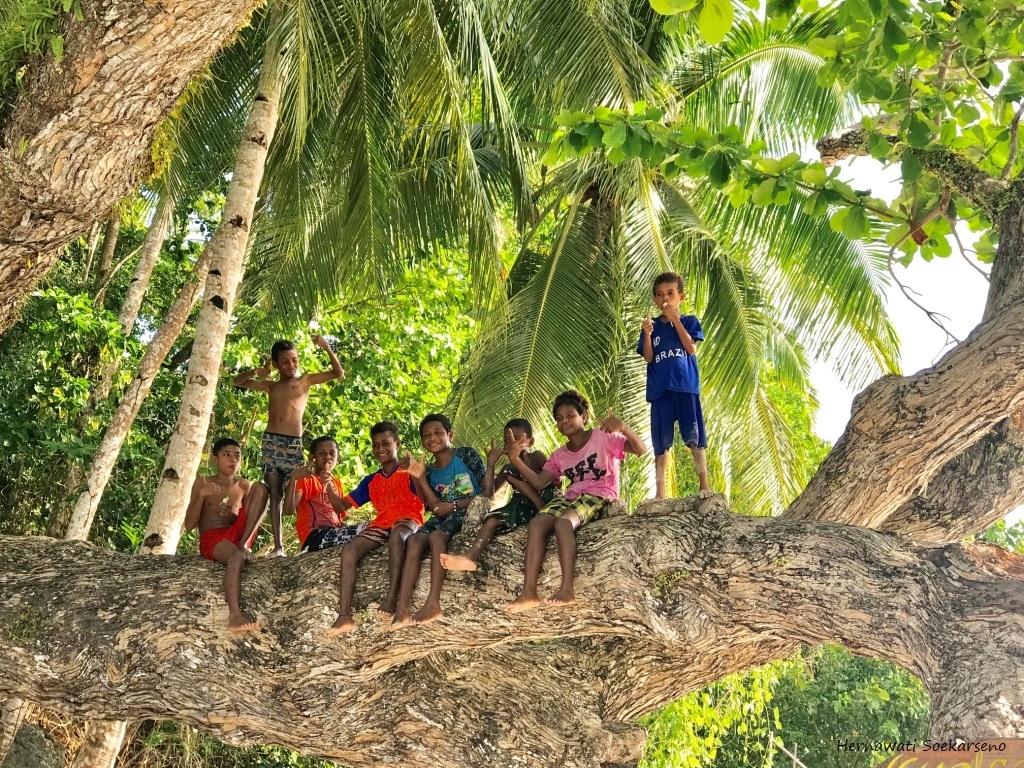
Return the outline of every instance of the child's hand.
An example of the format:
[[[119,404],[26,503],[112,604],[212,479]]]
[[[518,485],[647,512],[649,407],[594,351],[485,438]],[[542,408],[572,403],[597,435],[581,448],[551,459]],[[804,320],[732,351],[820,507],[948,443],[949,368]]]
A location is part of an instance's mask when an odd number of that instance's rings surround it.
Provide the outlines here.
[[[312,464],[301,466],[292,471],[289,476],[289,479],[296,479],[313,476]]]
[[[653,331],[653,322],[652,317],[648,316],[642,323],[642,329],[644,334],[649,337]]]
[[[318,474],[319,479],[326,485],[332,485],[332,474],[330,470],[325,469]]]
[[[680,319],[681,316],[678,308],[672,306],[666,303],[662,309],[664,315],[670,322],[674,322]]]
[[[326,350],[330,350],[330,345],[328,341],[321,335],[317,334],[312,336],[312,340],[314,344],[322,349]]]
[[[221,495],[225,492],[220,484],[208,479],[205,479],[202,491],[204,497],[217,495]]]
[[[261,378],[265,378],[269,377],[270,373],[270,366],[269,361],[265,361],[253,371],[255,377]]]
[[[424,462],[414,457],[407,451],[406,451],[403,458],[407,460],[408,464],[408,473],[415,478],[422,478],[425,474],[425,466]]]
[[[602,431],[609,433],[617,433],[622,431],[625,427],[624,422],[613,414],[612,409],[608,407],[607,417],[600,421]]]
[[[509,443],[509,447],[505,454],[512,460],[521,455],[521,453],[529,448],[529,442],[530,438],[523,434],[521,438],[514,440],[510,429],[507,435],[507,439]]]
[[[411,458],[411,454],[407,451],[399,458],[399,466],[401,469],[408,470]]]
[[[500,457],[506,452],[503,446],[497,447],[495,444],[495,440],[492,438],[490,442],[490,446],[486,456],[488,465],[492,467],[495,466]]]
[[[512,475],[508,475],[506,478],[508,483],[516,490],[522,492],[524,488],[528,486],[528,483]]]

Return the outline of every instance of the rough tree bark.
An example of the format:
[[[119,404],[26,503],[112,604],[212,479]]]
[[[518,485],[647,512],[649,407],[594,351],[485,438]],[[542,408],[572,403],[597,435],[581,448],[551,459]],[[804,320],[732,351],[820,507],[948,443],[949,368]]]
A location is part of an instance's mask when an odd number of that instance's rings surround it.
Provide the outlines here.
[[[2,765],[13,743],[19,729],[24,720],[30,705],[27,701],[17,698],[8,698],[0,702],[0,765]]]
[[[83,742],[75,753],[70,768],[113,768],[120,750],[127,728],[127,723],[122,721],[91,720],[86,724]]]
[[[634,516],[601,520],[580,531],[576,605],[509,617],[501,608],[520,584],[524,531],[496,542],[478,573],[450,578],[443,600],[445,617],[433,624],[389,634],[368,614],[352,636],[331,640],[322,634],[335,616],[337,552],[246,565],[242,602],[264,628],[248,636],[228,634],[218,567],[194,557],[136,558],[83,545],[34,539],[0,539],[0,586],[9,597],[0,607],[0,665],[17,672],[0,680],[0,695],[23,697],[85,717],[170,718],[191,723],[232,744],[271,742],[338,760],[345,765],[400,764],[411,766],[595,766],[636,762],[644,738],[636,718],[728,673],[790,655],[802,644],[839,642],[856,652],[887,659],[917,673],[933,696],[932,736],[1024,736],[1024,603],[1009,596],[1021,593],[1024,560],[987,545],[924,548],[890,534],[828,523],[752,518],[730,514],[721,498],[645,503]],[[376,554],[362,565],[356,608],[374,607],[386,585],[385,554]],[[552,590],[558,572],[551,553],[541,588]]]
[[[0,333],[11,325],[24,298],[53,265],[63,246],[84,232],[134,188],[150,166],[149,151],[156,124],[168,114],[189,81],[230,38],[259,2],[252,0],[82,0],[83,21],[67,20],[61,30],[65,53],[59,62],[47,54],[31,60],[23,88],[11,112],[0,125]]]
[[[268,150],[276,130],[282,85],[280,61],[285,52],[276,44],[267,44],[260,79],[234,167],[232,179],[227,192],[221,224],[205,248],[210,255],[211,266],[196,327],[193,352],[189,360],[178,419],[169,444],[164,467],[151,510],[142,549],[143,553],[169,554],[175,552],[180,537],[189,493],[201,459],[216,395],[224,346],[232,315],[235,298],[243,276],[250,228],[263,176]]]

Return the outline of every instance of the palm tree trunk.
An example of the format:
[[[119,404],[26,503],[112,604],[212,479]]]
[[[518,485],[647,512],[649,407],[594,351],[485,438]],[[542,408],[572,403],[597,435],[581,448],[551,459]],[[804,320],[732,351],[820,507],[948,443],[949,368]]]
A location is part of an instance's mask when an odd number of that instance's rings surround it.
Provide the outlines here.
[[[105,488],[124,442],[165,358],[180,334],[197,299],[202,291],[210,264],[210,252],[206,249],[195,266],[197,280],[184,285],[155,336],[146,348],[136,375],[129,385],[93,458],[84,489],[77,499],[65,538],[86,540]]]
[[[102,253],[98,270],[96,284],[102,286],[108,275],[112,265],[120,227],[121,220],[120,211],[115,207],[107,224]]]
[[[174,200],[170,193],[163,191],[157,203],[153,220],[144,240],[138,262],[119,313],[118,320],[126,337],[131,334],[150,278],[160,253],[174,211]],[[90,396],[90,411],[95,410],[108,396],[121,359],[116,357],[98,371],[96,378],[97,382]]]
[[[154,502],[141,552],[174,554],[179,540],[192,481],[199,466],[213,408],[226,336],[229,328],[235,296],[243,274],[250,226],[262,179],[269,147],[276,129],[281,91],[281,79],[277,63],[281,53],[278,46],[268,44],[262,67],[261,77],[237,158],[222,217],[222,222],[206,248],[206,252],[212,254],[211,268],[199,316],[177,423],[171,438],[163,471]]]
[[[98,244],[99,236],[99,222],[95,222],[91,227],[88,242],[87,256],[86,257],[81,278],[81,282],[84,284],[88,282],[91,267]]]
[[[2,765],[30,706],[25,700],[17,698],[9,698],[0,703],[0,765]]]
[[[86,723],[85,736],[71,763],[71,768],[113,768],[121,746],[127,727],[127,723],[123,721],[90,721]]]

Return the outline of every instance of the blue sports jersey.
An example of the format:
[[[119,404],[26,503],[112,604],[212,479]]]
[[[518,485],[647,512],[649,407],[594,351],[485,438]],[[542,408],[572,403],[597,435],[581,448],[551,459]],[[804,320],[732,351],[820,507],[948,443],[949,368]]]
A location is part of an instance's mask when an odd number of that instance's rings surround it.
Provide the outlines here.
[[[646,400],[650,402],[658,399],[667,391],[671,391],[695,394],[699,395],[699,374],[696,355],[689,355],[683,347],[678,334],[671,322],[659,317],[653,320],[654,328],[651,336],[654,358],[647,366]],[[681,315],[681,323],[696,343],[705,339],[703,331],[696,315]],[[636,353],[643,355],[644,334],[641,328]]]

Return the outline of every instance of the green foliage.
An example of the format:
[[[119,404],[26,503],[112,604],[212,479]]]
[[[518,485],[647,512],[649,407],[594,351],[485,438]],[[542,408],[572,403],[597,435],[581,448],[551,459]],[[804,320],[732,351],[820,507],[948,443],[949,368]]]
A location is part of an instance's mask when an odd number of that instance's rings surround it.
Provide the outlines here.
[[[772,763],[768,748],[768,730],[773,731],[778,742],[791,750],[796,747],[805,765],[826,768],[866,768],[883,760],[884,755],[837,752],[835,746],[837,739],[883,739],[895,742],[922,739],[926,732],[930,702],[920,682],[910,674],[886,662],[852,656],[838,646],[824,645],[815,650],[805,649],[794,659],[772,663],[741,675],[732,675],[705,689],[691,693],[649,717],[650,736],[642,764],[646,768],[745,768]],[[789,759],[775,752],[774,761]]]
[[[45,53],[52,55],[59,61],[63,54],[63,38],[57,32],[61,14],[71,13],[77,21],[83,18],[79,0],[0,0],[0,108],[5,104],[6,96],[13,87],[20,84],[25,70],[25,62],[28,56]]]

